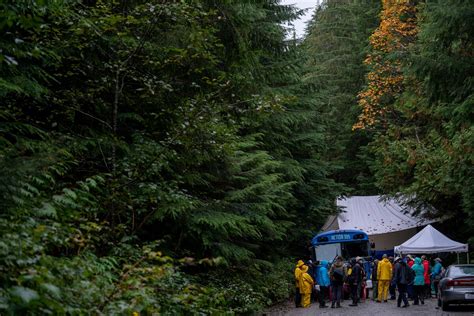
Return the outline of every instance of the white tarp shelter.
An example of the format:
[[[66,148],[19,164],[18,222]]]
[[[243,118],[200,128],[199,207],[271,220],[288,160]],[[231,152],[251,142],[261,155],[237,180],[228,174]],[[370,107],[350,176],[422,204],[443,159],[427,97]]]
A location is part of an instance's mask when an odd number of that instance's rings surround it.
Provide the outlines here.
[[[429,225],[412,237],[400,245],[395,247],[394,248],[395,253],[414,254],[418,254],[422,253],[424,254],[448,252],[460,253],[461,252],[468,252],[468,244],[463,244],[450,239],[430,225]]]
[[[386,250],[393,250],[395,245],[399,245],[417,233],[417,228],[425,226],[433,221],[411,215],[415,210],[392,198],[383,198],[378,195],[373,196],[355,196],[337,199],[337,205],[341,210],[340,214],[330,216],[321,231],[352,229],[358,229],[366,232],[369,236],[370,241],[375,243],[375,250],[379,251]]]

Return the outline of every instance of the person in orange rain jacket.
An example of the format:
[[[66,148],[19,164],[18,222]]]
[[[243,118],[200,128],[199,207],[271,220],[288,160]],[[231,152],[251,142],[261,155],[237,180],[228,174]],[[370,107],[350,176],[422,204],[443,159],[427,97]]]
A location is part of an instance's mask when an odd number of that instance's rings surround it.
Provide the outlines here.
[[[301,260],[299,260],[296,265],[296,267],[294,271],[295,281],[295,287],[296,285],[295,294],[295,306],[296,308],[301,307],[301,296],[299,288],[299,280],[301,276],[302,272],[301,268],[304,264],[305,263]]]
[[[301,305],[305,308],[310,306],[311,302],[311,295],[314,284],[314,280],[313,279],[308,273],[308,266],[304,264],[301,268],[302,273],[299,279],[299,288],[301,295]]]

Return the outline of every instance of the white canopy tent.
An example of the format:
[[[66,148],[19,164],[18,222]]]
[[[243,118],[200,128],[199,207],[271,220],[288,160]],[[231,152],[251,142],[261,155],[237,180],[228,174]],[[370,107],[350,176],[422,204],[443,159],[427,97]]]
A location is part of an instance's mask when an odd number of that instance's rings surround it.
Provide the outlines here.
[[[374,250],[379,254],[385,253],[408,239],[417,233],[418,227],[422,227],[434,221],[413,215],[414,209],[405,204],[400,200],[376,195],[374,196],[360,196],[342,197],[337,200],[337,205],[341,210],[341,212],[328,218],[321,231],[356,229],[362,230],[368,234],[370,241],[375,244]]]
[[[426,227],[402,244],[394,247],[395,253],[403,254],[421,254],[419,253],[427,254],[447,252],[455,253],[468,252],[468,244],[463,244],[450,239],[430,225],[427,225]]]
[[[333,229],[359,229],[364,231],[369,235],[386,234],[423,226],[433,222],[424,218],[411,215],[414,213],[414,209],[406,205],[402,201],[377,195],[373,196],[356,196],[340,198],[337,201],[337,206],[342,209],[341,213],[330,217],[322,228],[322,231],[327,231]]]

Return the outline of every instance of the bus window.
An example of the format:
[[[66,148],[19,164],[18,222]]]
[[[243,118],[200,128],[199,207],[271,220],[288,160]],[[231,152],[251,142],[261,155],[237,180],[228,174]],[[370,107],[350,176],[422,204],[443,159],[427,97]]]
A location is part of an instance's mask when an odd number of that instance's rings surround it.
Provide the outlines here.
[[[369,255],[368,248],[368,244],[366,240],[365,242],[347,243],[341,245],[342,247],[342,254],[344,258],[352,258],[358,256],[364,257]]]

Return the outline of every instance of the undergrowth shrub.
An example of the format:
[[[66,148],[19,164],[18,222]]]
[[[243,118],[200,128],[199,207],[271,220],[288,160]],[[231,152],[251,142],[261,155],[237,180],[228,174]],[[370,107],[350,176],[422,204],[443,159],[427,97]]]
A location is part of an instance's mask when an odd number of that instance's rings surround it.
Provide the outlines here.
[[[110,250],[108,255],[98,256],[92,247],[79,248],[77,235],[85,235],[92,239],[97,238],[89,229],[94,226],[99,233],[101,225],[85,222],[79,228],[53,221],[28,219],[21,222],[0,218],[0,314],[11,315],[25,314],[34,315],[52,314],[57,315],[81,315],[85,314],[108,315],[130,315],[135,312],[145,315],[156,313],[163,315],[218,315],[251,314],[273,303],[288,297],[291,283],[291,269],[284,261],[268,266],[257,265],[249,270],[239,270],[219,265],[219,260],[206,259],[194,263],[198,265],[206,265],[207,272],[200,274],[185,273],[181,270],[190,260],[176,260],[161,253],[159,243],[152,243],[140,246],[131,239],[129,243],[121,243]]]

